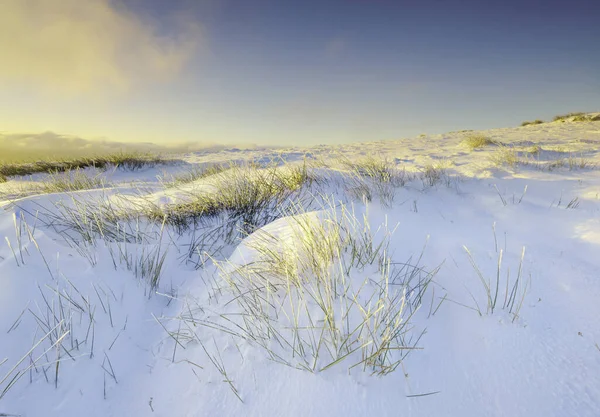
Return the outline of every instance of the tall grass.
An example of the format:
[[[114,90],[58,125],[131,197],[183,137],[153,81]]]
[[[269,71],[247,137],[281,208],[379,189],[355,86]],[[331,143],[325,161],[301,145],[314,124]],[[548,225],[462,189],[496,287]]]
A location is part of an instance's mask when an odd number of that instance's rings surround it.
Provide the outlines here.
[[[26,215],[35,218],[35,222],[54,231],[69,246],[94,267],[98,264],[98,253],[100,249],[106,248],[115,269],[121,266],[149,285],[151,293],[158,288],[164,265],[172,240],[166,242],[168,233],[165,229],[165,222],[157,224],[148,221],[139,214],[124,217],[120,207],[109,204],[104,200],[81,200],[73,196],[69,199],[55,202],[51,208],[40,207],[33,213],[21,209],[19,217],[22,218]]]
[[[242,231],[248,232],[273,220],[280,214],[276,213],[291,203],[292,197],[299,198],[304,187],[311,184],[314,179],[306,165],[296,166],[289,166],[280,167],[273,166],[265,168],[257,168],[238,166],[215,174],[206,180],[209,188],[199,192],[192,191],[185,196],[185,202],[168,205],[163,207],[149,205],[144,214],[153,219],[166,219],[167,224],[173,225],[180,230],[184,230],[208,218],[216,218],[223,215],[227,217],[227,222],[231,228],[239,227]]]
[[[510,269],[506,269],[506,277],[502,269],[504,251],[499,248],[496,242],[497,258],[497,267],[493,277],[494,278],[486,277],[477,264],[471,251],[465,246],[464,247],[470,262],[484,290],[486,298],[486,314],[492,314],[499,309],[506,310],[512,317],[512,321],[515,321],[519,316],[530,283],[524,282],[523,273],[523,263],[525,255],[525,248],[523,247],[521,254],[516,276],[517,277],[511,278]],[[478,313],[482,315],[482,310],[477,300],[473,297]]]
[[[40,191],[46,193],[70,192],[74,191],[98,188],[102,188],[111,185],[100,175],[90,175],[81,169],[77,168],[78,169],[61,172],[56,171],[51,173],[48,177],[40,181]]]
[[[174,176],[171,180],[165,184],[170,187],[175,187],[193,182],[203,178],[218,174],[236,166],[235,164],[211,164],[206,166],[197,167],[185,172],[179,174]]]
[[[35,181],[14,181],[9,184],[0,191],[0,200],[11,201],[17,200],[31,195],[55,193],[66,193],[84,190],[99,189],[112,186],[112,183],[106,180],[101,173],[94,173],[81,169],[75,169],[62,172],[56,171],[43,176]]]
[[[389,159],[381,156],[370,155],[368,156],[352,160],[344,156],[339,158],[339,162],[348,170],[360,177],[372,179],[379,182],[390,182],[395,180],[399,182],[399,185],[403,185],[404,176],[400,176],[396,168]]]
[[[378,198],[383,205],[388,207],[392,205],[395,197],[395,189],[404,186],[414,178],[403,169],[397,168],[393,162],[386,158],[381,156],[370,155],[365,157],[353,160],[346,157],[340,157],[339,162],[346,171],[345,176],[345,184],[346,192],[352,197],[360,200],[373,201],[374,198]]]
[[[83,157],[59,159],[42,159],[34,161],[12,162],[4,162],[0,160],[0,177],[23,176],[38,173],[53,173],[74,170],[91,167],[102,169],[109,167],[116,167],[120,169],[131,170],[135,170],[150,166],[154,166],[160,164],[166,164],[175,162],[175,160],[158,155],[144,153],[130,152],[121,152],[119,153],[96,156]]]
[[[134,242],[129,242],[124,239],[119,241],[109,242],[105,242],[112,259],[113,264],[116,270],[117,264],[123,266],[134,274],[136,278],[140,279],[149,284],[150,290],[150,294],[158,289],[163,272],[163,268],[171,245],[164,242],[165,226],[163,221],[158,232],[158,237],[152,237],[147,227],[143,233],[137,233],[139,240]]]
[[[513,168],[517,166],[520,162],[517,151],[513,147],[505,146],[501,146],[494,152],[489,156],[490,161],[495,165],[499,167],[504,166],[508,166]]]
[[[254,254],[251,261],[242,263],[217,262],[221,277],[213,284],[214,292],[211,298],[227,308],[225,313],[211,313],[188,305],[178,318],[188,333],[199,339],[206,334],[202,328],[231,335],[237,343],[248,343],[261,351],[271,360],[284,365],[311,372],[321,372],[344,363],[348,370],[356,368],[373,374],[384,375],[395,371],[409,352],[416,349],[420,336],[412,333],[411,318],[420,307],[423,297],[437,270],[427,273],[420,266],[393,262],[388,249],[391,232],[385,226],[373,232],[365,217],[362,222],[353,211],[342,205],[336,209],[326,209],[320,216],[300,215],[287,219],[291,235],[285,239],[260,230],[244,246]]]
[[[438,183],[442,183],[449,187],[450,187],[452,183],[452,177],[448,173],[445,163],[436,163],[434,164],[429,164],[425,165],[421,171],[421,181],[425,187],[435,187]]]
[[[46,286],[37,285],[38,301],[27,304],[21,313],[6,332],[9,334],[17,329],[25,321],[30,321],[35,331],[31,345],[22,347],[23,355],[15,362],[11,368],[0,373],[0,401],[23,379],[38,383],[45,381],[58,389],[65,362],[75,362],[84,357],[93,359],[98,349],[95,342],[96,326],[106,323],[114,326],[112,307],[118,300],[113,291],[102,284],[92,284],[95,295],[84,294],[73,282],[61,273],[53,273],[46,263],[51,280]],[[15,220],[15,228],[20,264],[24,266],[28,257],[35,256],[34,252],[27,251],[24,240],[31,242],[42,258],[46,259],[37,243],[36,226],[27,223],[22,216]],[[105,370],[115,378],[114,370],[111,364],[107,364]],[[96,296],[99,304],[94,303]]]
[[[139,198],[135,201],[125,196],[115,199],[109,199],[104,195],[97,195],[94,199],[73,196],[53,203],[51,207],[40,207],[29,215],[39,217],[41,223],[55,231],[92,264],[96,264],[96,250],[99,241],[103,241],[110,247],[114,265],[123,265],[139,277],[156,283],[159,279],[149,277],[160,275],[165,253],[160,244],[156,244],[156,226],[170,234],[172,230],[180,234],[186,233],[191,240],[182,259],[191,260],[198,266],[205,250],[214,255],[228,245],[235,243],[237,239],[284,215],[287,210],[295,206],[309,207],[316,198],[309,190],[314,178],[305,165],[261,168],[237,166],[210,176],[208,189],[182,191],[182,201],[164,206]],[[46,185],[51,190],[63,189],[72,185],[59,183]],[[149,249],[140,251],[140,247]],[[136,248],[132,253],[129,248]]]

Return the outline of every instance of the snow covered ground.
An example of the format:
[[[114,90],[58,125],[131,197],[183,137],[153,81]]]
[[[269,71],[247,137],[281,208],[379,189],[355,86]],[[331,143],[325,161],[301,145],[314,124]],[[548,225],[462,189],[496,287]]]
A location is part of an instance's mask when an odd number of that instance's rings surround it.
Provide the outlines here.
[[[0,291],[0,415],[43,416],[398,416],[600,416],[600,122],[555,122],[517,128],[458,132],[393,141],[268,151],[223,150],[182,156],[184,163],[130,172],[116,170],[86,173],[104,179],[106,187],[67,193],[39,194],[44,174],[0,184]],[[204,166],[234,162],[266,163],[275,160],[307,168],[313,181],[261,210],[260,223],[246,235],[218,228],[234,215],[222,212],[185,230],[137,215],[194,200],[195,194],[226,196],[227,171],[173,186],[172,177]],[[388,161],[381,177],[360,169],[370,155],[376,161]],[[464,141],[475,134],[484,134],[490,143],[472,150]]]

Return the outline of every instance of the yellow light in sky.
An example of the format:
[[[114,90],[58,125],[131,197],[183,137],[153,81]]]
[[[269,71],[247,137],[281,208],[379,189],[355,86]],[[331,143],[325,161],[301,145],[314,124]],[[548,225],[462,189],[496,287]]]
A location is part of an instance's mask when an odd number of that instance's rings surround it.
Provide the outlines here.
[[[0,50],[2,54],[2,64],[0,68],[0,88],[16,84],[55,94],[79,94],[124,92],[136,85],[168,79],[176,76],[192,54],[199,38],[198,26],[188,21],[176,37],[161,36],[154,25],[141,19],[130,11],[117,7],[109,0],[4,0],[1,7],[0,20]]]

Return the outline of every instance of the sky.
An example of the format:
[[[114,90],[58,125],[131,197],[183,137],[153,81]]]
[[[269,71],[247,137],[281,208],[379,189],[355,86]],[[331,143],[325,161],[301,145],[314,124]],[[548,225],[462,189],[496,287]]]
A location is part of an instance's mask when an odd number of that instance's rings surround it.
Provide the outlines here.
[[[0,134],[46,132],[119,141],[148,141],[166,144],[194,141],[223,144],[248,144],[296,146],[393,139],[458,130],[515,126],[528,119],[547,118],[570,111],[600,111],[600,3],[596,0],[410,0],[12,0],[3,0],[0,22]]]

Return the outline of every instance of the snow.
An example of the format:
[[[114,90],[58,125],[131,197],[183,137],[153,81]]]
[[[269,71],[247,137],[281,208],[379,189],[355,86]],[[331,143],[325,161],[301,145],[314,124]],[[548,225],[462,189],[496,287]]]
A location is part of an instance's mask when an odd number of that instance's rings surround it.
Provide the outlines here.
[[[398,416],[600,416],[600,274],[600,172],[592,166],[600,162],[600,122],[554,123],[479,132],[460,132],[391,141],[300,149],[224,151],[184,155],[185,165],[149,168],[140,173],[115,171],[103,173],[112,185],[105,189],[41,195],[24,195],[7,189],[43,180],[43,175],[0,183],[0,238],[0,256],[0,414],[30,416],[280,416]],[[344,224],[343,232],[357,239],[369,228],[375,242],[387,242],[389,261],[418,265],[435,274],[414,314],[415,291],[407,293],[402,317],[408,321],[404,340],[413,347],[393,373],[372,376],[372,369],[350,366],[360,360],[360,349],[324,370],[331,360],[323,349],[313,372],[276,362],[259,344],[216,328],[237,329],[243,309],[228,279],[250,292],[252,283],[271,282],[265,247],[301,265],[308,255],[293,255],[315,244],[303,242],[297,225],[308,225],[329,233],[328,224]],[[430,187],[417,178],[395,189],[392,205],[344,198],[338,183],[332,182],[322,206],[280,218],[226,247],[220,256],[189,259],[188,248],[198,229],[180,235],[158,224],[141,222],[127,230],[149,238],[143,242],[120,242],[107,238],[76,244],[64,237],[62,227],[43,225],[58,201],[70,208],[86,201],[99,209],[105,202],[118,201],[131,210],[143,201],[163,205],[181,202],[192,193],[216,191],[208,178],[170,189],[161,180],[191,167],[232,161],[285,159],[291,162],[322,159],[330,167],[339,153],[355,161],[370,153],[386,157],[399,167],[418,174],[430,163],[445,168],[450,179]],[[350,271],[346,286],[357,302],[344,305],[337,297],[332,304],[336,314],[349,304],[348,324],[360,323],[359,304],[367,310],[383,281],[376,262]],[[537,144],[543,150],[526,165],[497,167],[489,160],[499,146],[470,150],[461,142],[471,133],[481,133],[520,152]],[[278,298],[276,292],[263,295],[271,303],[279,302],[277,321],[274,328],[284,337],[293,325],[291,306],[304,306],[296,312],[302,325],[320,315],[313,300]],[[487,312],[487,294],[469,257],[495,287],[498,259],[502,256],[497,307]],[[159,286],[154,290],[148,285],[143,258],[166,253]],[[570,156],[587,160],[588,167],[541,169],[535,165]],[[294,365],[304,361],[273,339],[265,345]],[[521,310],[504,308],[508,275],[509,292],[520,275],[515,294]],[[403,301],[401,287],[391,285],[388,297]],[[33,346],[58,324],[58,328],[28,355]],[[20,379],[2,394],[18,371],[25,370]],[[324,276],[334,276],[338,263],[332,263]],[[250,269],[265,275],[248,281]],[[317,273],[303,270],[305,280]],[[59,345],[55,337],[66,334]]]

